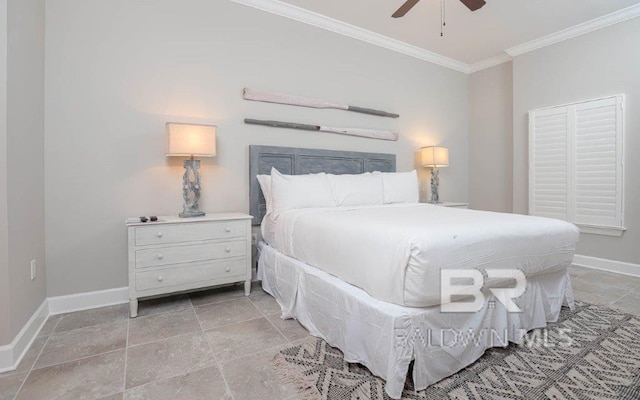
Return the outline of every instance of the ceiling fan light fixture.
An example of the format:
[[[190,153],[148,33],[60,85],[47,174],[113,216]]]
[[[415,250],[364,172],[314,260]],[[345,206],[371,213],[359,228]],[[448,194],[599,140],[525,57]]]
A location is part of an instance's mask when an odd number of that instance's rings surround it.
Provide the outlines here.
[[[402,17],[412,9],[420,0],[407,0],[403,5],[392,14],[392,18],[397,18]],[[460,0],[464,5],[472,11],[475,11],[481,8],[486,4],[486,0]]]

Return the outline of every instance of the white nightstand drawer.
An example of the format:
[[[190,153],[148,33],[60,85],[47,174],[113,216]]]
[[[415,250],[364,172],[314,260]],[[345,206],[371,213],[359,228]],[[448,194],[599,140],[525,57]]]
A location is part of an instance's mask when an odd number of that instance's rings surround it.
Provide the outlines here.
[[[214,281],[237,276],[242,276],[247,274],[247,259],[238,260],[217,262],[200,263],[186,266],[139,272],[136,273],[136,289],[141,291],[200,282]]]
[[[230,258],[244,256],[247,254],[247,244],[246,240],[209,243],[195,245],[177,246],[138,250],[136,252],[136,268],[154,267],[159,266],[200,261]]]
[[[135,242],[136,246],[176,243],[240,237],[246,237],[246,221],[230,221],[203,222],[187,224],[159,224],[151,226],[139,227],[135,227]]]

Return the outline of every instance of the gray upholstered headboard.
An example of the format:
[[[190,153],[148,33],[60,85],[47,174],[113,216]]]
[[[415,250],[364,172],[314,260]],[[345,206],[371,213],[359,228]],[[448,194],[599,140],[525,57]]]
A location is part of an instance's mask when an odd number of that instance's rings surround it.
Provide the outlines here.
[[[272,166],[285,175],[297,175],[324,172],[334,174],[356,174],[375,171],[386,172],[396,172],[396,159],[395,154],[370,153],[300,148],[261,146],[251,145],[250,150],[250,212],[253,217],[253,225],[259,225],[266,212],[266,203],[258,183],[256,176],[263,174],[270,174]]]

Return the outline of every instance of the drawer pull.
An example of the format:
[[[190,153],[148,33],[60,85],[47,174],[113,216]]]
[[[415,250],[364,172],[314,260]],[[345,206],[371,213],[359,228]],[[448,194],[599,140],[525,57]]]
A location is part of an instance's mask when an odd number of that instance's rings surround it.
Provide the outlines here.
[[[229,227],[228,226],[225,230],[227,233],[231,232],[231,228]]]
[[[227,273],[230,272],[230,268],[228,267],[226,267],[225,270]]]
[[[157,235],[158,238],[162,238],[163,237],[163,233],[162,232],[158,232]]]
[[[159,281],[157,282],[161,282],[165,279],[164,278],[163,276],[158,276],[157,280]]]
[[[232,252],[231,251],[231,248],[229,247],[228,247],[224,250],[228,253]]]
[[[162,260],[164,258],[163,254],[158,254],[157,257],[158,260]]]

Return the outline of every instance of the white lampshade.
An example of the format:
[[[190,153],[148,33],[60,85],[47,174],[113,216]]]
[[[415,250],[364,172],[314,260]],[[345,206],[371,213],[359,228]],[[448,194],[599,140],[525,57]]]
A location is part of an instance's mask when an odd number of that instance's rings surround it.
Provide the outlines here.
[[[430,146],[428,147],[423,147],[421,150],[421,155],[422,163],[423,167],[438,168],[443,167],[447,167],[449,164],[449,153],[447,148],[434,146]]]
[[[216,126],[200,125],[173,123],[166,123],[168,141],[167,156],[187,156],[212,157],[216,156]]]

